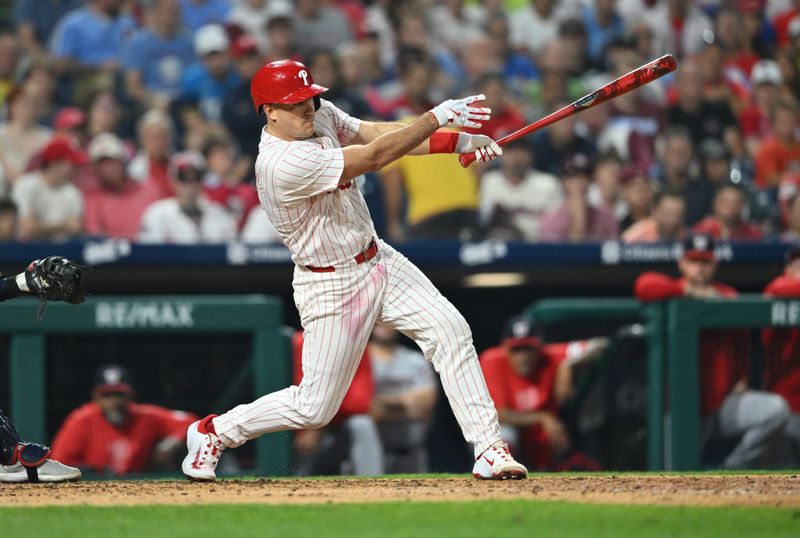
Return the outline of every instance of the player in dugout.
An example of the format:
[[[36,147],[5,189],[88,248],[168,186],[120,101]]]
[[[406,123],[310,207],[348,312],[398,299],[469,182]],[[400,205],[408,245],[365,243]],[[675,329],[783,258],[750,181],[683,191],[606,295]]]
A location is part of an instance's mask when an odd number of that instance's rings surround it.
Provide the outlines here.
[[[783,397],[788,404],[791,412],[784,431],[790,443],[790,452],[787,464],[796,466],[800,461],[800,328],[767,328],[761,333],[765,351],[764,388]],[[786,263],[784,272],[769,283],[764,290],[764,295],[768,297],[800,299],[800,243],[792,244],[786,254]],[[788,319],[788,324],[798,324],[797,320]]]
[[[537,470],[565,470],[578,466],[584,469],[599,470],[599,466],[588,458],[572,450],[569,434],[558,414],[559,408],[574,395],[573,367],[598,358],[608,346],[608,339],[603,337],[560,343],[543,344],[532,321],[524,317],[514,317],[507,323],[501,345],[485,350],[479,358],[490,394],[497,409],[503,438],[513,448],[519,452],[527,465]]]
[[[198,418],[190,413],[163,408],[159,406],[133,402],[135,392],[129,372],[122,366],[110,364],[99,367],[95,374],[91,401],[70,413],[55,436],[52,449],[54,457],[70,465],[100,473],[107,473],[119,476],[143,471],[175,468],[176,464],[176,455],[184,443],[186,427]]]
[[[750,468],[761,464],[774,447],[787,421],[789,414],[787,403],[781,396],[748,388],[750,344],[747,331],[736,329],[702,330],[699,343],[701,407],[700,411],[703,418],[703,440],[706,447],[711,441],[736,442],[735,446],[724,458],[722,466],[729,469]],[[736,289],[714,280],[718,265],[713,238],[706,234],[695,234],[686,238],[678,267],[681,277],[676,279],[660,273],[646,272],[638,277],[634,285],[634,293],[641,301],[648,302],[665,300],[676,297],[686,297],[698,299],[719,298],[734,299],[737,295]]]
[[[69,260],[59,256],[53,256],[31,262],[25,271],[12,277],[0,278],[0,302],[28,295],[36,296],[41,301],[38,316],[40,320],[47,301],[62,300],[71,304],[81,304],[84,300],[81,268]],[[81,470],[63,464],[51,458],[51,451],[47,446],[22,440],[9,417],[0,409],[0,482],[59,482],[80,480]]]

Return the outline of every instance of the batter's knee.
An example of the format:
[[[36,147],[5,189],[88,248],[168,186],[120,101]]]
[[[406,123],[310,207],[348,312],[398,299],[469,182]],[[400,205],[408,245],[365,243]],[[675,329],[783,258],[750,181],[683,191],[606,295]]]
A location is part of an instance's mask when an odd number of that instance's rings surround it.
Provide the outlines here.
[[[783,428],[789,420],[791,413],[789,406],[785,399],[781,395],[774,394],[771,399],[770,406],[770,422],[774,422],[777,427]]]
[[[472,343],[472,335],[471,330],[466,320],[461,313],[452,307],[436,317],[435,322],[437,330],[436,333],[442,337],[446,336],[446,340],[441,344],[449,344],[458,347]]]
[[[297,407],[298,418],[297,422],[301,429],[319,429],[324,427],[332,420],[336,413],[338,406],[328,402],[319,402],[301,401]]]

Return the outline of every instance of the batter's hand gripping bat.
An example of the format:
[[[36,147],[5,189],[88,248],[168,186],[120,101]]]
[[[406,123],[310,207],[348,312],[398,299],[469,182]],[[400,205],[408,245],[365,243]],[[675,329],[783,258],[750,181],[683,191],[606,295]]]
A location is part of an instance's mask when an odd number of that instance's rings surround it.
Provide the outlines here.
[[[535,122],[512,133],[498,140],[497,143],[502,146],[588,108],[598,105],[649,83],[675,70],[678,64],[672,55],[668,54],[639,67],[589,94]],[[463,167],[469,166],[476,158],[474,153],[464,153],[459,156],[459,161]]]

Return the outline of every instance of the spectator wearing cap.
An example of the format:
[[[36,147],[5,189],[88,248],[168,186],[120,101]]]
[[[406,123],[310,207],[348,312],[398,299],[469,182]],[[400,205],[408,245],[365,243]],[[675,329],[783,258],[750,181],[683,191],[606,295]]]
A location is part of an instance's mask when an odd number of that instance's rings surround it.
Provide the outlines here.
[[[136,101],[144,109],[155,107],[164,108],[180,94],[182,78],[185,70],[195,59],[190,35],[181,28],[180,9],[178,0],[154,0],[146,7],[145,16],[146,24],[126,45],[122,53],[122,65],[125,77],[125,85],[128,95]]]
[[[138,234],[141,217],[146,207],[156,199],[155,194],[144,185],[129,179],[126,170],[127,156],[122,140],[112,133],[104,133],[94,138],[89,146],[89,155],[97,182],[96,187],[85,192],[85,233],[95,236],[121,238],[135,240]]]
[[[530,242],[536,242],[540,235],[540,222],[543,216],[559,207],[563,201],[563,191],[557,176],[536,170],[533,166],[533,160],[527,142],[519,140],[506,145],[498,169],[489,170],[482,176],[480,184],[479,207],[481,223],[490,236],[524,240]]]
[[[667,126],[680,126],[685,128],[689,131],[694,146],[699,146],[705,138],[723,140],[726,146],[734,151],[741,146],[740,136],[736,119],[729,105],[723,101],[710,101],[705,98],[703,91],[703,76],[700,63],[697,59],[689,59],[681,62],[681,67],[676,74],[677,102],[668,107],[666,115]]]
[[[35,117],[35,102],[29,95],[20,90],[14,90],[7,100],[8,108],[8,120],[0,124],[0,196],[6,194],[16,181],[26,170],[29,162],[48,142],[52,134],[51,130],[36,124]]]
[[[122,0],[88,0],[85,5],[66,14],[59,22],[55,29],[50,42],[50,53],[56,58],[58,71],[79,74],[85,73],[87,69],[92,70],[118,71],[121,51],[126,41],[131,37],[136,28],[135,21],[128,15],[122,13]]]
[[[560,407],[574,395],[573,368],[599,357],[608,345],[608,340],[603,338],[548,344],[543,344],[532,321],[522,317],[510,319],[503,332],[501,345],[482,351],[479,359],[490,395],[497,410],[503,438],[516,454],[520,454],[528,467],[538,470],[555,470],[571,453],[571,439],[566,427],[558,414]]]
[[[139,150],[129,164],[128,173],[132,179],[146,185],[157,194],[158,198],[164,198],[173,196],[175,192],[173,182],[168,172],[169,160],[172,153],[175,129],[172,119],[165,113],[157,109],[151,109],[140,118],[137,124],[137,136]]]
[[[174,179],[175,197],[157,201],[147,207],[141,221],[139,240],[145,243],[191,244],[206,243],[222,243],[235,240],[237,235],[237,228],[235,219],[229,215],[224,207],[203,197],[203,177],[207,169],[205,161],[200,154],[193,152],[183,152],[174,155],[170,161],[171,175]]]
[[[144,471],[177,469],[175,458],[183,448],[186,429],[197,417],[191,414],[154,405],[134,402],[135,390],[127,369],[118,365],[109,364],[100,367],[95,374],[92,392],[92,401],[71,412],[62,424],[53,441],[52,452],[76,467],[101,474],[121,476]]]
[[[762,333],[762,340],[764,347],[764,389],[784,397],[791,411],[785,432],[792,445],[791,461],[786,463],[795,466],[800,462],[800,328],[765,328]],[[772,280],[765,288],[763,293],[766,297],[800,299],[800,243],[790,243],[785,256],[785,266],[783,274]]]
[[[651,216],[637,222],[622,233],[622,241],[633,243],[645,243],[675,241],[682,240],[686,234],[685,220],[686,202],[682,194],[678,191],[666,189],[661,191],[656,195]]]
[[[231,51],[240,80],[237,86],[226,93],[222,105],[222,115],[225,121],[225,125],[233,136],[240,151],[254,162],[258,152],[258,144],[263,123],[258,115],[254,113],[250,95],[250,81],[255,73],[262,66],[262,59],[254,39],[246,34],[242,34],[233,43]]]
[[[719,187],[715,193],[712,214],[696,224],[693,232],[707,234],[716,239],[746,241],[753,241],[761,239],[763,234],[759,227],[746,220],[746,194],[740,185],[729,183]]]
[[[798,107],[793,101],[781,99],[770,110],[770,121],[773,135],[763,141],[756,156],[756,183],[761,189],[773,188],[777,187],[783,178],[784,173],[800,171],[800,136],[798,136]]]
[[[18,0],[14,12],[14,23],[21,46],[29,56],[38,59],[45,58],[48,54],[46,47],[53,31],[60,20],[68,13],[82,6],[84,0],[49,0],[44,8],[41,0]]]
[[[235,220],[239,229],[243,226],[247,217],[251,210],[259,206],[258,194],[254,185],[248,181],[252,177],[253,162],[248,156],[240,156],[231,138],[225,133],[211,134],[205,141],[203,149],[203,155],[207,164],[207,171],[204,178],[204,187],[203,191],[206,198],[223,206]]]
[[[0,242],[12,242],[17,240],[18,236],[18,213],[17,208],[13,201],[7,198],[0,198]]]
[[[193,35],[204,26],[212,24],[215,25],[221,25],[225,23],[231,10],[231,0],[179,0],[182,25]]]
[[[749,334],[745,331],[733,329],[716,329],[701,331],[699,348],[700,371],[701,410],[704,443],[709,443],[712,439],[739,440],[735,446],[724,458],[722,465],[726,468],[753,468],[769,450],[784,427],[789,415],[788,406],[781,396],[748,389],[749,361]],[[637,278],[634,285],[634,293],[643,302],[663,301],[676,297],[688,297],[698,299],[714,298],[731,299],[737,296],[736,289],[713,280],[718,266],[713,237],[703,234],[688,236],[684,243],[683,254],[678,263],[681,278],[675,279],[661,273],[645,272]]]
[[[772,60],[764,59],[754,65],[750,78],[752,90],[751,104],[740,112],[739,124],[749,156],[754,157],[758,154],[758,150],[762,141],[772,133],[769,117],[770,111],[780,98],[780,87],[782,83],[782,76],[778,63]]]
[[[86,163],[85,155],[71,142],[62,138],[54,138],[43,150],[41,156],[43,165],[42,169],[27,174],[19,178],[12,191],[12,198],[18,207],[20,219],[20,238],[24,240],[66,240],[76,236],[82,232],[83,226],[84,207],[82,194],[72,182],[76,167]]]
[[[201,27],[194,36],[194,46],[195,54],[202,61],[191,66],[185,71],[182,82],[181,100],[197,103],[202,114],[207,121],[222,122],[222,104],[225,97],[228,93],[233,91],[241,84],[241,77],[234,67],[230,55],[230,40],[225,30],[221,25],[211,24]]]
[[[353,32],[349,21],[340,8],[320,0],[296,0],[295,5],[295,11],[293,21],[293,26],[295,42],[301,54],[305,56],[310,52],[317,49],[334,49],[343,43],[353,41]]]
[[[590,204],[588,198],[588,191],[592,175],[592,164],[585,154],[575,154],[566,160],[561,178],[565,195],[565,199],[561,206],[542,217],[540,224],[540,237],[541,241],[563,242],[599,241],[616,238],[619,232],[618,223],[612,211],[604,207],[595,207]]]
[[[86,136],[85,128],[87,123],[87,118],[85,113],[80,108],[71,106],[63,108],[59,111],[54,120],[53,126],[54,130],[54,137],[62,137],[82,146]]]

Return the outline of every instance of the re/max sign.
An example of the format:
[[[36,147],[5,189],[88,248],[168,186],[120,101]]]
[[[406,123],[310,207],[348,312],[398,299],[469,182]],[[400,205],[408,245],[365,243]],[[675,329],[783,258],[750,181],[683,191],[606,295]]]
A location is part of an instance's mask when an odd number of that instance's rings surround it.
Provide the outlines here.
[[[781,301],[777,302],[773,302],[771,310],[771,324],[774,326],[795,326],[800,325],[800,301]]]
[[[96,305],[95,314],[96,327],[105,328],[189,328],[194,326],[193,304],[181,302],[101,302]]]

